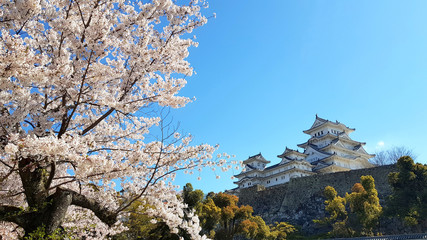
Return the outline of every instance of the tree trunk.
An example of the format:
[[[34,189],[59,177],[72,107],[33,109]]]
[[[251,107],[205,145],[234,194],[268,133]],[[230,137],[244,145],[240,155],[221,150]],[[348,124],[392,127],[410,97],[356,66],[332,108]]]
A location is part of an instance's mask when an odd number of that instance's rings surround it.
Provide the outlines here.
[[[74,205],[91,210],[102,221],[111,227],[116,221],[118,212],[107,209],[94,200],[71,190],[66,189],[56,188],[55,193],[49,195],[49,190],[51,182],[55,173],[55,164],[41,160],[34,158],[21,158],[18,163],[19,169],[19,173],[28,205],[28,209],[23,209],[13,206],[0,206],[0,221],[14,222],[25,230],[25,237],[37,230],[42,230],[47,234],[51,234],[60,227],[65,217],[67,210],[70,205]],[[45,163],[45,167],[40,165]]]
[[[31,213],[31,217],[27,217],[27,222],[26,226],[21,226],[24,228],[26,236],[42,227],[46,234],[51,234],[60,227],[64,218],[68,208],[72,202],[72,194],[59,188],[58,188],[56,192],[45,200],[45,204],[42,208],[38,209]]]

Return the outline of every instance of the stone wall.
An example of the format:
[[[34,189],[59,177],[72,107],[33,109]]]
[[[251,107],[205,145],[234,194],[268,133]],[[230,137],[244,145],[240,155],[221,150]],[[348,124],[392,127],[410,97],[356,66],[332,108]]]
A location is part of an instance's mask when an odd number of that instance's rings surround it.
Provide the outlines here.
[[[377,191],[382,204],[387,196],[391,194],[391,189],[387,181],[388,174],[393,171],[398,171],[394,164],[366,169],[354,170],[346,172],[342,172],[296,178],[287,183],[268,188],[259,187],[255,186],[250,188],[242,189],[239,194],[239,204],[245,205],[248,204],[254,208],[254,214],[262,216],[268,225],[276,222],[285,221],[302,227],[302,231],[307,234],[315,234],[323,231],[311,220],[325,217],[323,191],[325,187],[329,185],[334,187],[340,196],[344,196],[346,192],[350,192],[352,187],[356,182],[360,182],[360,176],[365,175],[370,175],[374,177]]]

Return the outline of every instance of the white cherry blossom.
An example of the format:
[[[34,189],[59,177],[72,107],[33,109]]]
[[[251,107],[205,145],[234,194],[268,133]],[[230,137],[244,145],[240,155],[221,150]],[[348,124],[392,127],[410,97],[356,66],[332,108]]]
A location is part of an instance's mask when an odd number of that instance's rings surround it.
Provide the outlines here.
[[[156,207],[147,213],[164,220],[174,232],[179,228],[185,229],[195,239],[206,239],[199,235],[200,229],[197,217],[183,221],[184,204],[176,197],[175,187],[171,183],[177,170],[200,168],[205,166],[226,168],[228,155],[218,155],[219,161],[211,160],[216,148],[206,144],[191,145],[192,136],[168,132],[163,116],[155,111],[165,107],[180,108],[191,102],[189,98],[177,95],[187,82],[186,78],[194,72],[187,60],[189,48],[197,45],[190,33],[208,21],[200,12],[206,4],[197,0],[190,0],[187,5],[180,5],[171,0],[134,1],[116,0],[0,0],[0,100],[2,104],[0,111],[0,234],[6,239],[12,239],[35,230],[42,225],[51,233],[60,226],[81,238],[98,239],[123,230],[120,222],[127,207],[139,198]],[[149,133],[156,127],[161,129],[161,136],[155,140],[148,140]],[[123,189],[119,194],[116,188]]]

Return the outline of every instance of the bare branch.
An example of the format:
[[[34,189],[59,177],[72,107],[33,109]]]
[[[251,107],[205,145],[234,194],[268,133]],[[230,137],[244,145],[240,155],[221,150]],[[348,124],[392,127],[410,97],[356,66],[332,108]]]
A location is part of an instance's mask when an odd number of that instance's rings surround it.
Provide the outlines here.
[[[115,109],[113,108],[111,108],[94,122],[92,124],[82,131],[81,135],[84,135],[99,124],[102,120],[109,116]]]

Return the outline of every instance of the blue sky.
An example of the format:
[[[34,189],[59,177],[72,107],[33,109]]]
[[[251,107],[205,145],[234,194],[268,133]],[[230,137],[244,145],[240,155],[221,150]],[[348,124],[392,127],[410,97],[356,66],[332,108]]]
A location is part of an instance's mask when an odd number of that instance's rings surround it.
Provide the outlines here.
[[[210,1],[210,8],[205,11],[208,16],[216,13],[216,18],[210,19],[208,24],[196,31],[199,47],[190,49],[189,60],[197,73],[188,79],[188,84],[180,94],[191,97],[195,96],[197,100],[184,108],[172,111],[175,120],[179,121],[181,129],[195,136],[195,143],[221,144],[220,151],[235,154],[237,160],[244,160],[249,156],[260,152],[273,163],[279,162],[277,155],[282,153],[286,146],[296,149],[298,144],[307,140],[309,136],[302,132],[310,127],[316,115],[333,121],[337,120],[357,130],[350,135],[353,139],[367,143],[366,148],[369,153],[395,146],[404,146],[413,150],[418,157],[417,162],[427,163],[427,151],[425,145],[427,110],[427,8],[427,1],[313,1],[284,1],[280,0],[262,1],[217,1]],[[188,182],[205,191],[221,191],[235,187],[230,176],[239,172],[217,173],[222,177],[218,181],[208,169],[201,173],[202,181],[195,180],[197,176],[179,175],[177,183],[182,185]]]

